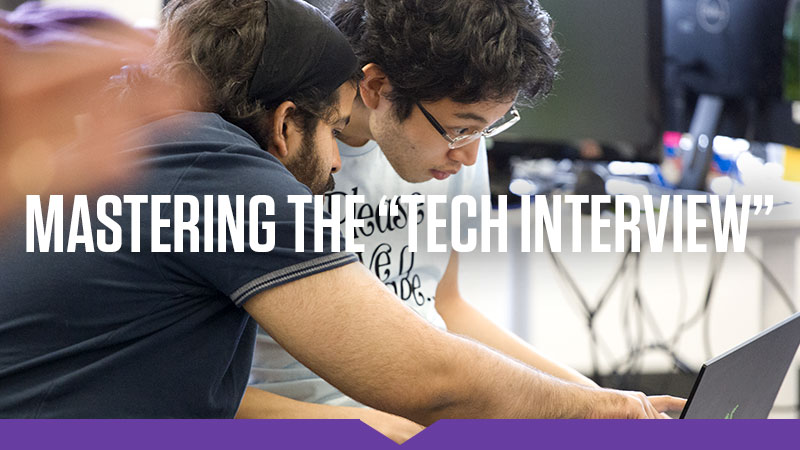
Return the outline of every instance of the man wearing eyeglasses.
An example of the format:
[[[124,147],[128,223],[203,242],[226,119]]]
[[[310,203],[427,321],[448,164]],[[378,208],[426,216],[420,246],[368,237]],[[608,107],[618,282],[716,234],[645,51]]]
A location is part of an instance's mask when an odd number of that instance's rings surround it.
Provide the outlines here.
[[[416,1],[370,0],[339,2],[331,18],[352,43],[364,73],[349,125],[339,136],[343,169],[336,176],[336,189],[328,195],[365,195],[366,203],[355,212],[366,224],[356,232],[356,243],[366,245],[359,258],[406,305],[436,326],[481,342],[542,371],[568,381],[594,386],[593,382],[576,371],[542,356],[535,348],[492,323],[463,299],[458,289],[458,256],[456,252],[434,253],[426,251],[426,208],[410,211],[401,204],[399,217],[382,217],[379,213],[380,203],[405,194],[472,195],[478,197],[489,193],[485,138],[501,133],[519,120],[516,104],[529,104],[549,90],[560,51],[552,37],[550,18],[535,0]],[[251,382],[260,388],[300,400],[333,405],[359,405],[290,358],[266,333],[260,332]],[[418,222],[418,253],[409,253],[407,226],[412,219]],[[449,230],[443,230],[436,242],[449,242]],[[461,230],[478,225],[463,217]],[[450,217],[449,202],[437,216]]]

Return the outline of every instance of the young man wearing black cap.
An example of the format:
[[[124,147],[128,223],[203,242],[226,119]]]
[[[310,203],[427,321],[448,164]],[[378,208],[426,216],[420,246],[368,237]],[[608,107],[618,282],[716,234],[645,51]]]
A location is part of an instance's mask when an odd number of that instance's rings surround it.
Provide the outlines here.
[[[109,189],[125,202],[106,211],[120,227],[121,249],[108,254],[81,244],[73,253],[25,252],[25,234],[7,236],[0,260],[4,293],[0,305],[0,417],[234,417],[249,375],[256,324],[241,306],[260,291],[356,261],[354,255],[330,251],[330,233],[324,253],[295,252],[295,209],[286,196],[324,192],[332,186],[332,173],[341,168],[334,135],[346,125],[356,91],[357,68],[352,50],[333,24],[318,11],[294,0],[237,0],[233,9],[216,0],[173,0],[164,12],[164,26],[148,66],[127,68],[108,91],[123,110],[165,84],[184,96],[192,111],[170,111],[129,132],[136,179]],[[274,249],[268,253],[238,252],[229,233],[220,243],[217,233],[176,232],[177,218],[194,219],[194,229],[202,231],[225,217],[220,210],[224,198],[232,204],[232,215],[243,214],[246,226],[251,222],[274,222]],[[247,206],[255,197],[267,195],[274,199],[274,216],[237,205],[235,196],[243,196]],[[313,224],[313,208],[306,206],[304,220]],[[112,234],[92,213],[90,223]],[[153,250],[155,241],[172,246],[165,251]],[[257,241],[266,242],[266,231],[258,228]],[[158,207],[155,196],[174,199]]]
[[[323,252],[295,252],[296,213],[289,197],[323,189],[338,164],[334,134],[346,124],[355,90],[349,80],[357,65],[343,38],[320,12],[294,0],[173,0],[168,7],[152,65],[145,72],[128,72],[130,82],[121,95],[133,95],[150,82],[180,82],[206,94],[197,98],[194,112],[181,112],[145,125],[138,130],[150,143],[130,150],[144,153],[137,182],[116,188],[131,204],[151,202],[148,214],[126,207],[114,215],[121,230],[122,250],[115,253],[92,252],[85,243],[75,253],[25,253],[17,236],[2,254],[3,292],[0,314],[0,415],[19,417],[231,417],[236,412],[247,381],[257,322],[295,357],[331,383],[363,403],[426,424],[445,417],[660,417],[660,410],[680,405],[674,400],[565,384],[476,344],[436,329],[405,307],[349,253],[333,251],[331,241],[341,236],[325,235]],[[163,225],[163,217],[204,229],[222,218],[178,208],[178,199],[199,198],[219,211],[224,197],[242,196],[246,204],[263,195],[274,199],[272,251],[256,253],[252,242],[264,243],[268,230],[257,227],[249,247],[236,252],[230,233],[208,234]],[[233,204],[228,214],[251,225],[267,217],[263,208],[249,209]],[[306,243],[313,241],[314,208],[301,209]],[[173,196],[174,201],[159,202],[158,195]],[[164,243],[176,245],[160,252]],[[230,253],[213,250],[226,246]]]

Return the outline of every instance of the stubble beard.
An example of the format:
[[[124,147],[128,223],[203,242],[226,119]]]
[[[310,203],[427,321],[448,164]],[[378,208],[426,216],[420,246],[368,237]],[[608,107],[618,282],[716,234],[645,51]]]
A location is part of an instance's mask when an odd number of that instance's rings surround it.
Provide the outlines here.
[[[295,159],[286,165],[287,169],[294,175],[297,180],[307,186],[314,195],[321,195],[327,192],[332,191],[335,187],[335,180],[329,169],[322,167],[322,163],[318,154],[313,137],[313,133],[309,132],[304,134],[300,149]]]

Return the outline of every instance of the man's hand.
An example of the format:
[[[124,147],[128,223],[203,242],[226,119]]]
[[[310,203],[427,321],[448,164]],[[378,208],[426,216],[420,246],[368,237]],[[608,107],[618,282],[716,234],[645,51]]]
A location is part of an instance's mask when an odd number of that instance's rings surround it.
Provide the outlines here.
[[[666,411],[680,411],[684,406],[687,400],[670,396],[647,396],[640,392],[609,390],[605,390],[609,395],[608,400],[599,402],[596,411],[590,415],[591,418],[612,419],[668,419]]]

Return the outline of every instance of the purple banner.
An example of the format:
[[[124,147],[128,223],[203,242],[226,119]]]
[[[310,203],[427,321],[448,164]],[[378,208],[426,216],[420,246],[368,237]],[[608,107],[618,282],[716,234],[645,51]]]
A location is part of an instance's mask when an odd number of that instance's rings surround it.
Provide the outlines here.
[[[277,421],[174,420],[170,421],[140,420],[9,420],[0,422],[0,449],[79,449],[83,450],[202,449],[367,449],[371,450],[396,449],[397,445],[359,421]],[[800,439],[800,420],[749,421],[745,420],[667,421],[537,421],[515,420],[452,420],[438,422],[402,445],[403,450],[488,449],[664,449],[771,449],[796,448]]]

